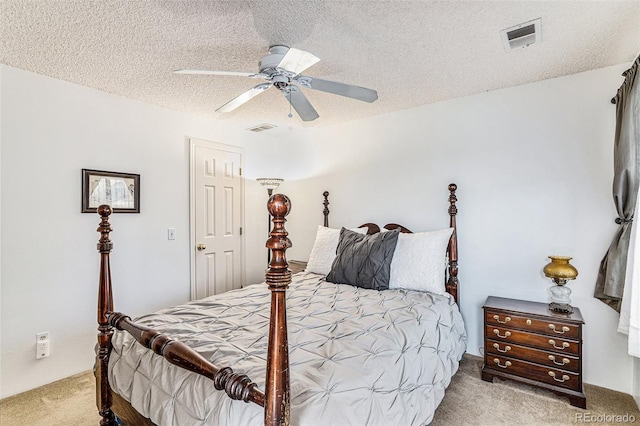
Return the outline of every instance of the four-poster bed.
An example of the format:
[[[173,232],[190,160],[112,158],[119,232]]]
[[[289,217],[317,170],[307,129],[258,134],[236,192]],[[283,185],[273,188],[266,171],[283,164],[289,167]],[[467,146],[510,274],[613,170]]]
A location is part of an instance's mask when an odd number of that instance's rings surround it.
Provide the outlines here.
[[[267,288],[259,284],[164,310],[131,321],[130,317],[113,311],[109,254],[112,248],[109,206],[99,207],[101,237],[97,247],[101,258],[98,309],[98,348],[96,362],[97,402],[103,425],[116,425],[116,415],[128,425],[174,424],[265,425],[313,424],[321,417],[325,424],[422,424],[429,421],[438,405],[464,351],[466,335],[456,302],[458,282],[455,185],[451,183],[449,201],[450,228],[445,242],[447,262],[442,294],[398,288],[387,291],[372,290],[362,286],[328,282],[325,277],[310,270],[291,276],[284,253],[291,245],[284,223],[291,206],[287,196],[276,194],[269,199],[268,208],[273,218],[273,227],[266,245],[273,254],[266,273]],[[365,224],[369,237],[390,240],[410,231],[398,224],[386,225],[384,233],[374,224]],[[338,260],[349,236],[362,240],[365,236],[342,229],[336,256]],[[328,227],[328,195],[324,192],[324,224]],[[214,390],[224,390],[229,398]]]

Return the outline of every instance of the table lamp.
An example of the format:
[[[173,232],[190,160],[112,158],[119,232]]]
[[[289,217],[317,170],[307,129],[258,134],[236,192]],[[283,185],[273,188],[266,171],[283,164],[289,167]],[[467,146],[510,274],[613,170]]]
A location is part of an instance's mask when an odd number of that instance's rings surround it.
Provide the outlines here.
[[[547,256],[552,260],[544,267],[543,272],[547,278],[551,278],[556,285],[549,288],[549,292],[551,296],[551,301],[549,304],[549,309],[555,312],[568,314],[573,312],[573,308],[570,304],[570,298],[571,290],[564,285],[570,280],[577,278],[578,273],[577,269],[569,263],[572,257],[564,256]]]

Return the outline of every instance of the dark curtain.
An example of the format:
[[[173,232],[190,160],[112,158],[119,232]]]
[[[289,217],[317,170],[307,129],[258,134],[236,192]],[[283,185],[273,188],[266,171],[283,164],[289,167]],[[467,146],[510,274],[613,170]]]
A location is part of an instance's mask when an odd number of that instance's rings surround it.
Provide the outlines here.
[[[638,80],[640,61],[640,55],[635,61],[630,69],[624,73],[625,80],[612,101],[616,103],[616,128],[614,146],[614,166],[613,197],[618,216],[616,220],[619,227],[608,250],[601,263],[593,296],[620,312],[625,281],[625,277],[632,222],[635,210],[640,178],[639,174],[640,136],[640,84]]]

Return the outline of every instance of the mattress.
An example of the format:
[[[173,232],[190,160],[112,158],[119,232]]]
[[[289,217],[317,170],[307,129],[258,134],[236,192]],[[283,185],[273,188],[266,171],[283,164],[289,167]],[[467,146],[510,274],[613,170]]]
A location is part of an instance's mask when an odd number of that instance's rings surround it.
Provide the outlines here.
[[[291,387],[291,425],[298,425],[418,425],[429,424],[465,350],[466,334],[458,307],[450,296],[407,290],[369,290],[348,285],[325,282],[324,276],[311,273],[295,274],[287,294],[287,310]],[[111,387],[138,411],[158,425],[208,425],[229,426],[264,425],[263,408],[255,404],[232,400],[222,391],[217,391],[210,380],[172,365],[138,343],[125,332],[115,331],[108,375]],[[190,346],[219,368],[230,366],[235,372],[246,374],[264,391],[270,307],[270,292],[265,284],[256,284],[244,288],[159,311],[136,319],[138,323],[155,329]]]

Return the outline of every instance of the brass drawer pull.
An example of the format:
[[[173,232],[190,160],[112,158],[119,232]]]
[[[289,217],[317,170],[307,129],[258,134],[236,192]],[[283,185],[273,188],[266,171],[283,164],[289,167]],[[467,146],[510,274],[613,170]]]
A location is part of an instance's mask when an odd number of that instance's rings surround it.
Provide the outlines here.
[[[500,331],[498,329],[494,329],[494,333],[499,337],[502,338],[506,338],[510,336],[512,332],[506,331],[504,335],[500,335]]]
[[[553,371],[549,371],[548,374],[556,381],[560,382],[564,382],[570,380],[570,378],[568,375],[564,375],[563,374],[562,379],[558,379]]]
[[[501,321],[499,315],[494,315],[493,318],[495,320],[499,323],[505,324],[512,320],[511,319],[511,318],[507,316],[504,321]]]
[[[570,328],[566,326],[563,326],[561,331],[556,330],[556,326],[553,324],[549,324],[548,327],[550,329],[556,333],[561,334],[563,334],[570,331]]]
[[[500,347],[498,343],[494,343],[493,346],[496,350],[502,353],[505,353],[511,350],[511,347],[507,345],[504,349],[500,349]]]
[[[498,358],[494,358],[494,362],[499,366],[497,367],[503,368],[507,368],[512,365],[510,361],[506,361],[505,364],[506,365],[502,365],[501,366],[500,361]]]
[[[562,362],[557,362],[555,356],[551,355],[549,355],[548,358],[550,360],[555,364],[561,366],[563,366],[570,363],[570,360],[566,358],[564,358],[563,357]]]
[[[570,347],[570,344],[567,342],[562,342],[562,346],[561,347],[557,346],[554,340],[552,339],[551,339],[547,342],[555,348],[561,350],[563,350]]]

